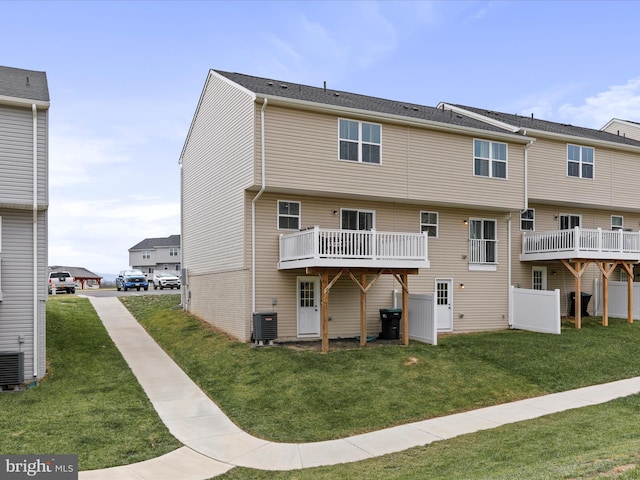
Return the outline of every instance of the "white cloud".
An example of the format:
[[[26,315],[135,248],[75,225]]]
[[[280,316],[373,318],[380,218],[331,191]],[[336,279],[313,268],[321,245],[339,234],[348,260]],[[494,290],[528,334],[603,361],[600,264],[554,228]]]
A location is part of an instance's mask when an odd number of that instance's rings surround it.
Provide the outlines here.
[[[561,118],[574,124],[594,128],[600,128],[613,118],[619,118],[627,120],[640,121],[640,76],[622,85],[613,85],[603,92],[598,93],[585,99],[581,105],[573,105],[569,103],[565,103],[558,108],[558,113]]]

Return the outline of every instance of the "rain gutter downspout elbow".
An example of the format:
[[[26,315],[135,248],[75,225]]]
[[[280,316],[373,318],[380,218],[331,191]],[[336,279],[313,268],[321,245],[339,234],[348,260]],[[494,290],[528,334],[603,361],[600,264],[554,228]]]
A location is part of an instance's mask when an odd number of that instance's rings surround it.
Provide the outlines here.
[[[256,203],[262,195],[266,189],[266,165],[265,142],[265,111],[268,101],[265,97],[263,103],[261,110],[261,179],[261,188],[252,201],[251,217],[251,224],[252,240],[251,249],[252,265],[251,269],[252,283],[252,313],[256,313],[256,261],[255,257],[256,251],[256,215],[255,213]]]

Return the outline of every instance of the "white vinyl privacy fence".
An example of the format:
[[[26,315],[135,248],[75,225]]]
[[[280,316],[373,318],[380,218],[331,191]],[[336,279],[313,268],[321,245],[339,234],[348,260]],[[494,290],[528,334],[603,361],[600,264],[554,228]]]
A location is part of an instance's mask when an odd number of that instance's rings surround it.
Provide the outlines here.
[[[560,334],[561,330],[560,295],[560,291],[557,289],[553,291],[516,288],[512,286],[510,292],[510,305],[511,319],[510,323],[512,328],[545,333]]]
[[[437,328],[435,308],[434,294],[409,294],[409,338],[415,340],[434,345],[437,345]],[[402,294],[396,293],[396,305],[402,305]]]
[[[625,281],[608,281],[608,316],[627,319],[628,315],[628,283]],[[632,315],[634,320],[640,320],[640,282],[633,282],[633,289],[632,303],[633,309]],[[594,291],[596,292],[594,300],[594,309],[596,315],[602,315],[602,281],[596,278]]]

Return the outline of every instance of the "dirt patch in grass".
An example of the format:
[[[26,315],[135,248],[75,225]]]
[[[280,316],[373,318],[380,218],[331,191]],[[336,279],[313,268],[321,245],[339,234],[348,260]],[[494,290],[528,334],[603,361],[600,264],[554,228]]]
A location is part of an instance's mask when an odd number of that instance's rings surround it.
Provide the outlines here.
[[[389,340],[377,339],[376,340],[367,342],[365,347],[360,347],[360,340],[355,338],[346,338],[342,339],[329,340],[329,350],[348,350],[362,348],[373,348],[395,346],[402,346],[402,340],[398,339]],[[297,341],[295,342],[286,342],[278,343],[277,346],[283,347],[298,351],[322,352],[322,341]]]

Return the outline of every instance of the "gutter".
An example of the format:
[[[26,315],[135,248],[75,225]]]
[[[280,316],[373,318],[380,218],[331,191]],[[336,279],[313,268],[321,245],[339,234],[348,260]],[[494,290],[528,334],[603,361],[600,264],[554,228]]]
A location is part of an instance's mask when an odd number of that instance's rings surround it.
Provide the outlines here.
[[[268,101],[265,97],[261,110],[261,183],[261,188],[252,201],[251,220],[252,242],[251,247],[252,265],[251,269],[252,273],[252,313],[256,313],[256,260],[255,256],[256,248],[256,220],[255,209],[256,203],[262,195],[266,189],[266,165],[265,142],[265,111]]]
[[[32,105],[33,127],[33,208],[32,212],[33,228],[33,317],[33,377],[37,379],[38,373],[38,351],[39,347],[38,336],[38,292],[38,224],[37,226],[38,218],[38,203],[37,176],[38,172],[37,165],[38,158],[37,157],[38,152],[37,139],[38,130],[37,129],[37,107],[34,102]]]

